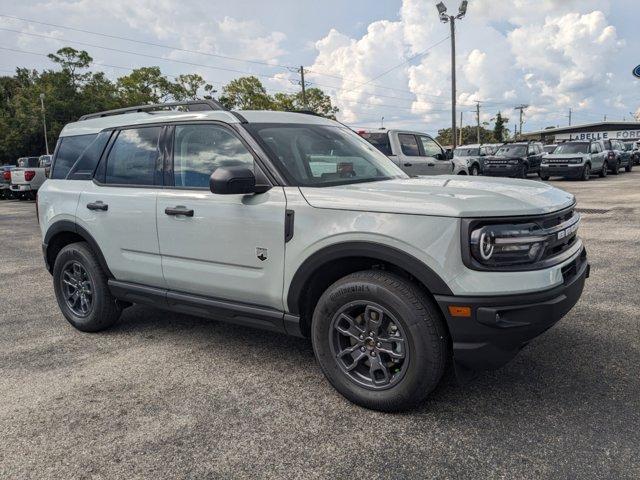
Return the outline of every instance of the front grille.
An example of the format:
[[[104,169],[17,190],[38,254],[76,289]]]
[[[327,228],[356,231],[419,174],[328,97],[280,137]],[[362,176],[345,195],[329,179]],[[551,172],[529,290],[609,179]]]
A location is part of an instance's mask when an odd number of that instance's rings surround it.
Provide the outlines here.
[[[572,209],[553,216],[544,218],[538,223],[542,228],[541,233],[547,237],[545,251],[540,260],[544,262],[552,259],[560,255],[571,248],[577,240],[577,234],[581,218],[579,213],[577,213],[573,207]]]
[[[565,158],[563,159],[546,159],[545,158],[544,163],[553,164],[577,164],[582,162],[582,158]]]

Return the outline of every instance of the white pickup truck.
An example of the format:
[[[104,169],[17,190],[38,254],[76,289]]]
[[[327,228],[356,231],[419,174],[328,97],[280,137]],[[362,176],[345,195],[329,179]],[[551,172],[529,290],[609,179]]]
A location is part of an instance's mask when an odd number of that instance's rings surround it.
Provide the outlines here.
[[[18,159],[17,166],[11,172],[11,184],[10,189],[15,196],[22,199],[35,199],[37,191],[46,179],[46,168],[40,163],[40,157],[23,157]]]

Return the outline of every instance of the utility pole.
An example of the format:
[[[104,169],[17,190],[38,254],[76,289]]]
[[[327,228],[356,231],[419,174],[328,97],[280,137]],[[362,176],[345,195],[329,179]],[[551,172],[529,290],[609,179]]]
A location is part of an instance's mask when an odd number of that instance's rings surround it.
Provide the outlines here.
[[[481,144],[480,125],[480,102],[476,100],[476,107],[477,127],[477,144]]]
[[[523,117],[524,110],[530,106],[528,105],[522,104],[513,108],[515,109],[513,110],[519,110],[519,124],[520,126],[519,131],[519,135],[521,136],[522,135]]]
[[[458,146],[463,144],[463,111],[461,111],[460,114],[460,125],[459,130],[460,130]]]
[[[308,107],[306,95],[306,87],[304,75],[304,67],[302,66],[301,65],[299,71],[301,79],[300,81],[302,97],[302,100],[304,108],[307,109]]]
[[[382,116],[381,119],[381,130],[384,129],[384,116]]]
[[[569,117],[568,115],[569,121],[569,126],[573,125],[572,124],[572,110],[573,109],[569,108]]]
[[[49,155],[49,150],[47,134],[46,119],[45,113],[44,98],[45,97],[44,93],[41,93],[39,97],[40,99],[41,105],[42,117],[44,133],[45,144],[46,150],[46,154]]]
[[[452,97],[452,149],[456,148],[457,133],[456,124],[456,81],[455,52],[455,21],[464,17],[466,13],[468,4],[468,0],[463,0],[459,7],[458,15],[448,15],[446,7],[442,1],[436,5],[440,19],[444,23],[450,23],[451,54],[451,63]]]
[[[608,121],[607,120],[607,116],[605,113],[604,118],[604,122]]]

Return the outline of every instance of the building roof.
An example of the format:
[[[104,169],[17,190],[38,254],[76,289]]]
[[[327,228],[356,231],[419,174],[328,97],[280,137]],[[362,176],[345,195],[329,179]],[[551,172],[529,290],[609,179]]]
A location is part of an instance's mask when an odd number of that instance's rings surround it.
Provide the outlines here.
[[[523,136],[554,135],[554,134],[580,132],[587,131],[600,131],[604,130],[608,131],[613,130],[631,130],[640,129],[640,122],[634,121],[630,122],[600,122],[585,124],[568,126],[523,133]]]

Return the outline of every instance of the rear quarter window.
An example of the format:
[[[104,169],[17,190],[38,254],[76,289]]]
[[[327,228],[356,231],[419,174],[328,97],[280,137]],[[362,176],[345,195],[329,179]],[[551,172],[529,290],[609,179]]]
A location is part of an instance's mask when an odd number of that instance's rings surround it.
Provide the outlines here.
[[[94,140],[98,134],[90,134],[87,135],[60,137],[53,160],[50,178],[55,179],[65,179],[80,156]]]

